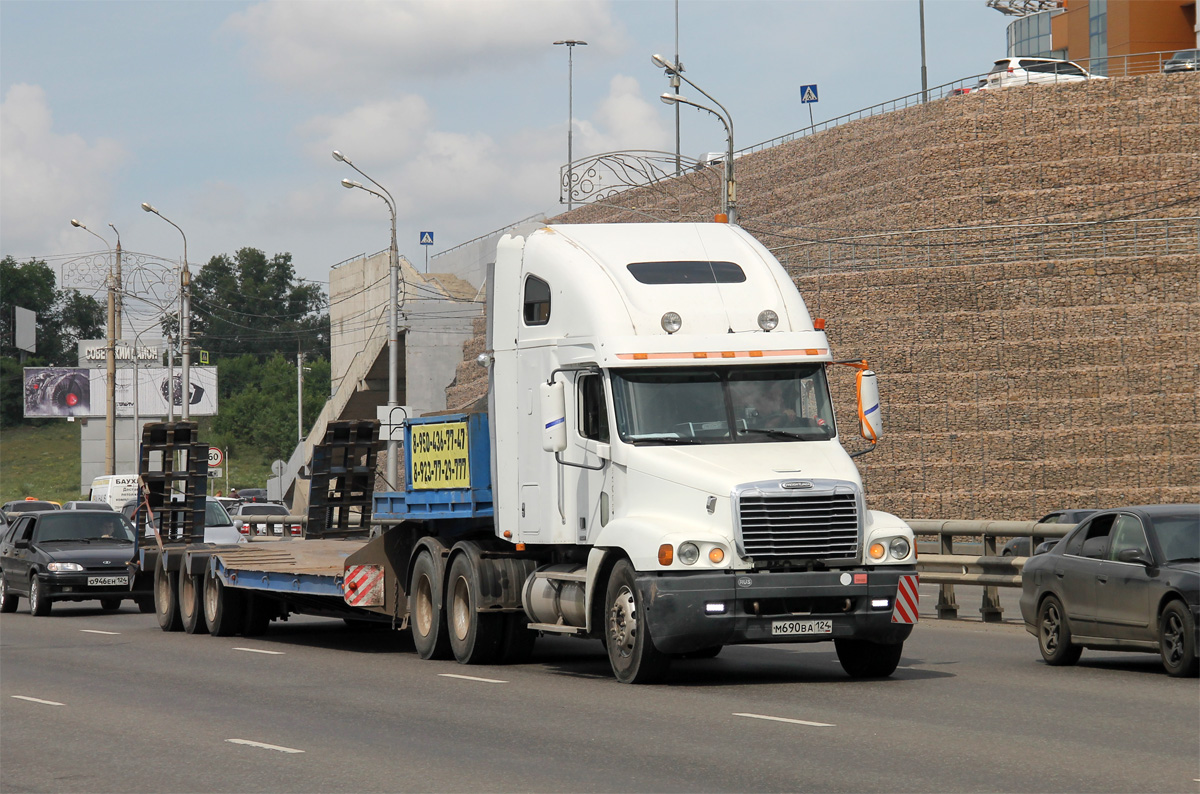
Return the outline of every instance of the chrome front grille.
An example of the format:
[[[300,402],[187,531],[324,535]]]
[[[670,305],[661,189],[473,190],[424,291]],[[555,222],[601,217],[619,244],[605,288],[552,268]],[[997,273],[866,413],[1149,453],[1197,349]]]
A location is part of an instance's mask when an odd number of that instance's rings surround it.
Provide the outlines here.
[[[857,558],[860,548],[861,498],[857,488],[847,482],[814,480],[790,481],[745,485],[736,492],[738,525],[737,534],[739,549],[743,556],[754,559],[838,559]],[[788,486],[808,485],[808,488],[784,487],[785,482]]]

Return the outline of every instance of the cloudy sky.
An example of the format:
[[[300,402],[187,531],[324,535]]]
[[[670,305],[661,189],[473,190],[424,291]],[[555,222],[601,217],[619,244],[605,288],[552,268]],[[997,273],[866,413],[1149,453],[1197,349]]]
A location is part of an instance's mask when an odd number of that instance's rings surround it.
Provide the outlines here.
[[[669,86],[649,56],[675,53],[675,3],[670,0],[440,0],[263,2],[2,0],[0,9],[0,255],[62,258],[99,249],[99,241],[69,224],[74,217],[113,241],[109,223],[118,227],[125,249],[178,260],[183,253],[179,232],[139,207],[147,201],[185,230],[192,265],[245,246],[293,254],[299,276],[326,282],[331,264],[388,246],[388,211],[376,197],[338,185],[357,174],[329,154],[338,148],[397,197],[400,252],[421,267],[420,230],[435,231],[434,253],[533,214],[558,213],[558,170],[567,159],[567,51],[555,39],[586,39],[574,57],[574,156],[624,149],[674,150],[674,111],[656,98]],[[808,109],[799,103],[799,85],[819,85],[818,121],[920,90],[918,0],[683,0],[679,4],[679,51],[687,76],[724,104],[733,116],[738,149],[808,125]],[[1005,52],[1006,18],[980,0],[928,0],[925,5],[929,85],[934,86],[982,72]],[[715,118],[686,107],[682,113],[682,152],[691,156],[724,148],[724,133]]]

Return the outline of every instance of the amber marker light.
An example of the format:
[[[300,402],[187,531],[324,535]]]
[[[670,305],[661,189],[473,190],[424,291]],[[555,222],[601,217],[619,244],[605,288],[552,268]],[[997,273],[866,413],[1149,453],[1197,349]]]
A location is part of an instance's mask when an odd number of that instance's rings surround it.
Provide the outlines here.
[[[672,564],[674,555],[673,545],[669,544],[663,544],[659,546],[658,555],[658,561],[660,565],[667,566]]]
[[[713,564],[720,564],[724,558],[724,552],[720,547],[715,547],[709,551],[708,557]]]
[[[882,559],[885,554],[885,546],[881,543],[874,543],[870,546],[869,553],[873,559]]]

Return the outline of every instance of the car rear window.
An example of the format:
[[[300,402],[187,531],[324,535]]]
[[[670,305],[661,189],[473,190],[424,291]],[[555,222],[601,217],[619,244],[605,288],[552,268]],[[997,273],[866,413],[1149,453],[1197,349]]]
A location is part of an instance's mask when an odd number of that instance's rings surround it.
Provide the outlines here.
[[[240,515],[287,515],[287,509],[281,505],[244,505],[240,511]]]

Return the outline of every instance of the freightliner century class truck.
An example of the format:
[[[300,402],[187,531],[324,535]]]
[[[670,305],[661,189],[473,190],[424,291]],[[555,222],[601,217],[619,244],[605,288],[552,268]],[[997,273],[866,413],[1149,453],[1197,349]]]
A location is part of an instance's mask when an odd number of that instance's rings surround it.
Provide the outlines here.
[[[661,680],[674,657],[714,657],[725,644],[834,642],[840,663],[851,677],[885,677],[894,671],[918,615],[914,535],[901,518],[867,508],[861,477],[841,440],[848,425],[873,444],[882,432],[877,384],[864,362],[839,362],[782,265],[747,232],[727,224],[554,225],[500,240],[488,282],[487,349],[479,361],[490,370],[486,412],[425,416],[404,422],[404,490],[364,495],[362,529],[350,526],[331,502],[369,486],[352,484],[355,471],[374,475],[375,422],[330,431],[313,464],[313,504],[304,539],[229,547],[162,543],[143,552],[142,568],[154,567],[160,625],[197,631],[256,633],[292,612],[389,621],[411,629],[418,655],[473,664],[504,663],[527,658],[538,635],[552,633],[602,639],[617,680],[630,684]],[[827,379],[837,363],[857,366],[858,417],[835,418]],[[366,536],[366,517],[373,513],[377,537]]]

